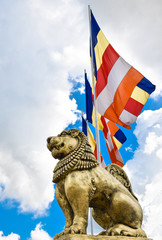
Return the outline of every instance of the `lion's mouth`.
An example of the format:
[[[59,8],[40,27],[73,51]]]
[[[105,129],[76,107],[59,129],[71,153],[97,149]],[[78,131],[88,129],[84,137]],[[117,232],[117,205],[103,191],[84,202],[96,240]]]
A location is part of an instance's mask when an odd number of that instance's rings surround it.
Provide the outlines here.
[[[48,149],[51,151],[55,150],[55,149],[59,151],[63,146],[64,148],[64,143],[59,143],[61,144],[52,143],[54,144],[48,144]]]

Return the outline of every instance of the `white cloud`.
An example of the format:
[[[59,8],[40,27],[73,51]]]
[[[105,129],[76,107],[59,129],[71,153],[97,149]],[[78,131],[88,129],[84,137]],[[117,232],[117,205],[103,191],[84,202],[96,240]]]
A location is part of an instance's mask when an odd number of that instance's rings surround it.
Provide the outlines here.
[[[162,140],[162,136],[157,136],[155,132],[153,131],[151,132],[149,132],[147,137],[145,141],[145,145],[144,152],[150,154],[156,150],[157,148],[161,146]]]
[[[16,234],[12,233],[10,235],[6,236],[5,237],[2,231],[0,231],[0,240],[19,240],[20,238],[20,236]]]
[[[52,240],[52,239],[47,232],[43,230],[43,225],[40,223],[38,223],[35,228],[35,229],[31,231],[30,236],[31,237],[27,239],[30,240],[41,240],[39,239],[48,240]],[[0,240],[18,240],[22,238],[17,234],[13,233],[12,233],[7,236],[4,236],[3,232],[1,230],[0,233]]]
[[[125,150],[129,152],[133,152],[132,145],[131,143],[131,145],[125,148]]]
[[[83,86],[81,87],[77,90],[81,93],[79,94],[84,94],[85,92],[85,87]]]
[[[78,113],[76,101],[69,98],[73,83],[67,80],[69,76],[81,75],[83,71],[85,62],[89,63],[88,52],[83,50],[87,44],[86,31],[81,31],[85,28],[82,13],[82,6],[73,0],[63,1],[40,0],[32,1],[20,1],[16,0],[11,6],[10,1],[1,2],[0,15],[1,20],[0,33],[2,37],[0,43],[0,48],[4,50],[0,54],[0,79],[1,83],[0,94],[0,110],[1,114],[0,123],[1,128],[0,145],[0,190],[1,194],[0,201],[9,200],[9,202],[18,201],[20,211],[28,212],[32,212],[36,215],[44,214],[54,197],[54,191],[52,183],[52,172],[56,162],[52,158],[46,147],[46,137],[58,134],[71,123],[74,124],[78,117]]]
[[[144,218],[143,227],[148,235],[155,240],[161,240],[162,230],[161,224],[162,220],[162,187],[161,183],[162,175],[162,121],[162,108],[155,111],[144,111],[138,118],[137,122],[137,126],[134,132],[137,138],[139,144],[139,148],[135,152],[133,160],[128,161],[126,165],[125,169],[129,176],[131,180],[133,187],[134,191],[138,196],[143,209],[144,214]]]
[[[34,212],[35,216],[44,214],[46,209],[49,207],[49,203],[53,201],[54,195],[54,190],[52,182],[52,172],[54,163],[50,160],[52,160],[51,156],[46,153],[42,151],[38,152],[35,151],[31,152],[26,156],[22,154],[22,159],[17,159],[13,157],[11,153],[6,152],[2,151],[0,155],[0,166],[1,164],[0,173],[0,178],[1,186],[0,193],[0,201],[4,201],[6,199],[11,199],[12,201],[16,201],[20,203],[19,210],[25,212]]]
[[[31,238],[28,240],[41,240],[39,239],[48,240],[52,240],[52,239],[47,232],[42,229],[42,227],[43,227],[41,223],[39,223],[39,225],[38,223],[36,227],[34,231],[33,229],[31,232]]]

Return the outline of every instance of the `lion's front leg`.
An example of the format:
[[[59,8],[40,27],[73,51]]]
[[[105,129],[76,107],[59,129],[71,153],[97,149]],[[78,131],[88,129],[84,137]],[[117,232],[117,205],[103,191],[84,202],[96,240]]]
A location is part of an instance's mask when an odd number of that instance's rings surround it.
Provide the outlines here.
[[[78,177],[75,181],[75,183],[71,181],[71,182],[66,185],[65,192],[66,190],[68,200],[72,208],[74,214],[73,223],[71,227],[70,228],[70,233],[82,234],[86,234],[86,231],[88,223],[88,218],[89,200],[89,185],[86,181],[86,183],[82,182],[79,181],[79,179]],[[73,180],[74,180],[74,179],[70,179]]]
[[[56,186],[55,192],[56,198],[57,200],[59,205],[61,208],[64,214],[66,222],[65,227],[65,229],[59,234],[61,235],[66,234],[66,231],[67,233],[69,228],[73,223],[73,218],[74,216],[73,211],[68,201],[64,192],[60,191],[57,185]]]
[[[70,228],[70,233],[73,233],[86,234],[86,231],[88,223],[88,198],[85,192],[80,192],[79,190],[77,198],[76,196],[74,200],[71,196],[69,199],[69,201],[72,207],[74,213],[74,217],[72,226]],[[83,203],[82,201],[83,199]]]

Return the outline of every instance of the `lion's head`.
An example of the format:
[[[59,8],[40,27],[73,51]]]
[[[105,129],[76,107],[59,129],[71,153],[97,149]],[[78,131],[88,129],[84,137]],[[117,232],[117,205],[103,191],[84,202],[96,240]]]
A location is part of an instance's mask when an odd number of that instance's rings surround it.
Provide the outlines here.
[[[51,152],[53,157],[60,160],[66,156],[76,148],[78,144],[78,138],[76,136],[79,134],[76,132],[72,134],[72,130],[71,132],[65,131],[62,132],[62,133],[55,137],[49,137],[47,140],[47,146],[48,148]]]
[[[57,164],[54,170],[53,182],[57,182],[62,179],[70,172],[76,170],[90,169],[98,165],[98,162],[97,162],[87,138],[84,134],[84,133],[77,129],[71,129],[67,131],[63,131],[62,133],[55,137],[49,137],[47,140],[47,146],[48,148],[51,152],[53,157],[58,159],[60,160]]]

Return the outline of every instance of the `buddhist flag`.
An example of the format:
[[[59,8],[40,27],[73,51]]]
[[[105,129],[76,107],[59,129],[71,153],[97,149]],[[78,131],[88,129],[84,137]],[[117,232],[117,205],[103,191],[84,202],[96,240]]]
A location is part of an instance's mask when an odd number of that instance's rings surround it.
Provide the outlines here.
[[[103,131],[104,136],[105,138],[106,144],[109,154],[111,162],[115,163],[122,167],[124,165],[123,162],[122,158],[118,150],[119,150],[122,145],[126,140],[127,139],[125,135],[124,134],[115,123],[111,121],[106,119],[98,113],[97,114],[97,115],[99,130]],[[93,96],[91,87],[86,74],[85,75],[85,87],[86,103],[86,107],[87,119],[94,127],[94,116],[93,111],[94,107],[92,99],[93,99]]]
[[[92,133],[84,118],[82,116],[82,132],[87,136],[88,133],[88,139],[93,151],[96,158],[97,160],[97,147],[96,142]],[[100,155],[101,165],[104,167],[106,167],[105,163],[101,154]],[[87,129],[87,125],[88,127],[88,132]]]
[[[124,134],[115,123],[107,119],[106,118],[103,122],[104,117],[97,113],[97,117],[98,121],[99,130],[101,130],[103,131],[104,126],[103,126],[105,123],[103,124],[104,121],[106,121],[106,125],[107,124],[110,130],[112,138],[114,139],[114,141],[118,147],[118,150],[126,140],[127,139],[125,135]],[[93,98],[92,89],[88,80],[87,75],[86,73],[85,76],[85,86],[86,104],[86,113],[88,122],[95,126],[94,122],[94,109]]]
[[[96,94],[96,100],[99,113],[106,118],[127,128],[130,128],[130,124],[134,123],[141,112],[150,94],[155,90],[155,86],[140,73],[123,59],[114,49],[108,41],[101,30],[94,17],[91,10],[92,43],[93,59],[93,64],[94,68],[93,71],[96,82],[95,88]]]
[[[124,164],[124,163],[119,151],[119,149],[121,146],[126,140],[126,138],[124,134],[112,121],[111,123],[113,124],[108,125],[108,123],[104,117],[101,117],[101,118],[103,125],[103,133],[104,135],[107,148],[107,150],[108,150],[111,162],[116,164],[123,168]]]

